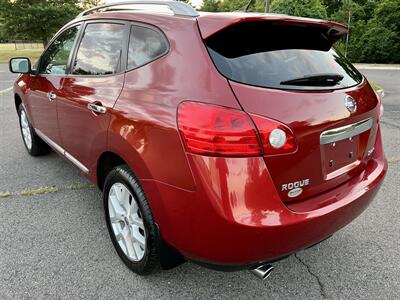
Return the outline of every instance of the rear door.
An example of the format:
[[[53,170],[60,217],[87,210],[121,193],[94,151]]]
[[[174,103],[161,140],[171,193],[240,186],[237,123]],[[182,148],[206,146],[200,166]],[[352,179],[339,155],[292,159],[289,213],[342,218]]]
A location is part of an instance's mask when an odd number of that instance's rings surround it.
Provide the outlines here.
[[[87,22],[72,60],[71,73],[64,81],[58,99],[58,116],[61,138],[67,157],[83,171],[88,173],[95,164],[96,160],[104,149],[106,149],[107,131],[110,120],[110,111],[113,107],[122,89],[124,81],[124,69],[126,65],[126,52],[129,33],[129,26],[123,22],[108,20],[110,21],[101,21]]]
[[[41,57],[36,75],[32,75],[30,82],[30,89],[28,93],[31,116],[32,117],[34,126],[38,134],[54,147],[61,145],[61,138],[59,133],[59,129],[57,117],[57,97],[67,75],[67,68],[73,47],[78,35],[79,30],[81,25],[78,24],[71,27],[62,32],[50,45]]]
[[[224,29],[209,37],[205,41],[210,54],[217,68],[221,74],[228,78],[233,91],[245,111],[279,121],[290,127],[296,137],[297,151],[286,154],[274,154],[264,153],[266,163],[283,201],[293,201],[312,196],[335,187],[361,172],[365,166],[374,144],[377,127],[378,101],[374,92],[358,71],[341,55],[332,46],[332,39],[327,36],[329,29],[324,26],[313,26],[301,24],[259,21],[253,22],[237,23]]]

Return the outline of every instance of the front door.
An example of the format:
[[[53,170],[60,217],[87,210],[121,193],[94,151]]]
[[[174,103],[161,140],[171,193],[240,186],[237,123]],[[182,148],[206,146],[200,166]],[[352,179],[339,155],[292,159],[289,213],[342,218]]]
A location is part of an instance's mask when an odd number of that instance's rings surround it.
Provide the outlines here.
[[[71,73],[64,81],[58,98],[58,115],[61,137],[67,158],[80,168],[83,172],[88,173],[96,163],[96,159],[106,147],[108,126],[110,121],[110,116],[109,112],[113,107],[123,87],[124,77],[122,65],[126,63],[126,50],[128,26],[123,23],[109,21],[101,22],[87,22],[75,56],[72,62]]]
[[[57,98],[66,76],[69,58],[79,31],[80,25],[76,25],[65,30],[54,40],[41,57],[36,76],[32,75],[30,82],[30,89],[28,92],[30,117],[36,132],[52,146],[59,150],[58,145],[61,145],[61,136],[60,138],[57,116]]]

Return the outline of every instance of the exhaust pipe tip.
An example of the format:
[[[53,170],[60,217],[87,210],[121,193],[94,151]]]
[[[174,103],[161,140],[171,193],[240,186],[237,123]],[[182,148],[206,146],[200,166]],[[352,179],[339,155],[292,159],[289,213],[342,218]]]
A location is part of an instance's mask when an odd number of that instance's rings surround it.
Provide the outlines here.
[[[263,280],[267,279],[271,274],[274,268],[273,266],[268,264],[264,264],[254,269],[250,270],[250,272],[260,279]]]

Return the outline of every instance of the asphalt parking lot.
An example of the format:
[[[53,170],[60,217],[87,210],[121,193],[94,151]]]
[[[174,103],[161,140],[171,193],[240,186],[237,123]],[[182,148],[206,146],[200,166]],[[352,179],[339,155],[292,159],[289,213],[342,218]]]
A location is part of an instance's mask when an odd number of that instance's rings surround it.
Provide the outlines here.
[[[376,199],[366,212],[355,221],[323,243],[274,264],[275,270],[267,281],[261,281],[246,271],[229,273],[212,271],[188,262],[175,269],[144,277],[140,277],[130,272],[118,258],[109,239],[104,218],[100,192],[95,189],[72,167],[54,153],[40,158],[32,158],[26,152],[19,134],[18,124],[11,91],[1,92],[10,86],[14,76],[8,73],[7,66],[0,64],[0,299],[31,298],[35,299],[86,298],[98,298],[227,299],[250,299],[254,298],[275,299],[349,299],[353,298],[374,299],[399,299],[400,295],[400,81],[400,70],[361,70],[367,77],[384,87],[386,95],[384,99],[385,113],[382,122],[385,150],[389,163],[389,170],[385,181]]]

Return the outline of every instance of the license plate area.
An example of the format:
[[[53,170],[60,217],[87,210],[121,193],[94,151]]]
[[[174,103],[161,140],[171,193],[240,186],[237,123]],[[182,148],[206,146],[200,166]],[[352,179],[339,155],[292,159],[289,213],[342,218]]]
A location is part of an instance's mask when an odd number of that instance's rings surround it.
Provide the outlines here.
[[[356,136],[343,140],[337,141],[329,144],[321,145],[322,155],[322,161],[324,177],[325,180],[328,180],[338,176],[351,170],[359,165],[362,159],[360,148],[360,136]]]
[[[362,161],[367,144],[371,127],[372,127],[372,118],[360,122],[329,130],[322,132],[320,139],[322,164],[324,179],[328,180],[348,172],[358,166]]]

